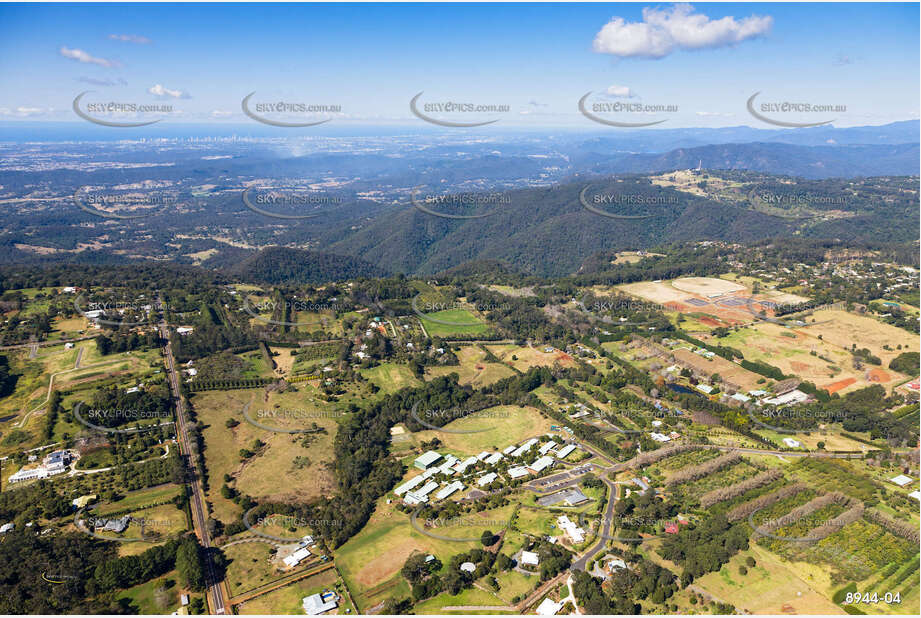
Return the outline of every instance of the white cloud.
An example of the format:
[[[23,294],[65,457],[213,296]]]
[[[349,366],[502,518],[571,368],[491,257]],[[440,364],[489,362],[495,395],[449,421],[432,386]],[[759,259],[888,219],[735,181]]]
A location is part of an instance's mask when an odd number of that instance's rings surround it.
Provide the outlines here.
[[[643,22],[626,22],[622,17],[615,17],[598,32],[593,43],[594,51],[622,57],[662,58],[677,50],[694,50],[730,46],[766,34],[773,24],[773,17],[751,16],[737,20],[730,16],[712,20],[704,14],[695,13],[691,4],[675,4],[670,9],[643,8]]]
[[[113,79],[100,79],[82,76],[76,79],[77,81],[97,86],[114,86],[119,85],[123,86],[128,84],[123,78]]]
[[[166,88],[160,84],[157,84],[148,89],[148,93],[161,98],[179,98],[186,99],[191,98],[189,94],[180,90],[174,90]]]
[[[94,64],[109,68],[113,68],[121,65],[116,61],[99,57],[95,57],[80,49],[73,49],[62,46],[59,51],[60,55],[73,60],[83,63]]]
[[[152,43],[151,39],[146,37],[137,35],[119,34],[110,34],[108,39],[138,44],[148,44]]]
[[[19,106],[14,110],[5,107],[0,109],[0,115],[5,116],[12,116],[21,117],[37,115],[45,113],[47,111],[54,111],[52,110],[46,110],[40,107],[35,107]]]
[[[731,117],[735,114],[731,112],[717,112],[701,111],[697,111],[695,115],[702,117]]]
[[[627,86],[617,85],[613,85],[606,89],[606,93],[609,97],[618,98],[634,98],[638,95]]]

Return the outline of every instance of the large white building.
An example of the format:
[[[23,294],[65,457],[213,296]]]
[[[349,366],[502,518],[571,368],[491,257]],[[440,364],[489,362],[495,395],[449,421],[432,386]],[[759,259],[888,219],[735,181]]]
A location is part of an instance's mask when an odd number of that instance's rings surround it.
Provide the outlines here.
[[[558,518],[557,522],[559,526],[575,544],[579,544],[585,541],[585,531],[569,519],[567,515],[563,515]]]
[[[556,455],[557,459],[563,459],[567,457],[571,453],[575,450],[576,446],[573,444],[568,444],[558,451]]]
[[[395,489],[394,492],[397,496],[401,496],[408,491],[409,491],[416,487],[426,479],[425,475],[419,475],[410,479]]]
[[[437,489],[439,483],[432,481],[430,481],[421,488],[417,490],[407,492],[404,498],[404,502],[411,505],[428,502],[428,494]]]
[[[518,467],[509,468],[508,471],[509,476],[513,479],[521,478],[530,474],[527,468],[520,466],[516,466]]]
[[[501,453],[493,453],[483,461],[488,465],[494,465],[498,464],[503,457]]]
[[[283,563],[289,568],[296,566],[310,555],[310,551],[306,548],[300,548],[285,558],[283,559]]]
[[[489,473],[484,475],[479,478],[477,482],[478,486],[483,487],[488,485],[497,479],[498,475],[494,472]]]
[[[807,402],[810,396],[797,389],[795,389],[782,395],[773,398],[765,399],[764,403],[777,406]]]
[[[435,499],[441,500],[464,488],[464,484],[459,481],[455,481],[438,491],[435,495]]]
[[[545,469],[549,467],[554,463],[554,459],[549,456],[544,456],[539,458],[529,465],[528,468],[535,473],[540,473]]]
[[[469,466],[475,465],[479,461],[476,457],[472,456],[458,463],[454,466],[454,470],[459,474],[463,474]]]
[[[426,469],[441,458],[440,454],[434,451],[428,451],[416,458],[414,462],[414,466],[419,469],[424,470]]]
[[[511,457],[519,457],[528,451],[533,445],[537,444],[538,440],[537,438],[533,438],[528,440],[521,445],[511,453]]]

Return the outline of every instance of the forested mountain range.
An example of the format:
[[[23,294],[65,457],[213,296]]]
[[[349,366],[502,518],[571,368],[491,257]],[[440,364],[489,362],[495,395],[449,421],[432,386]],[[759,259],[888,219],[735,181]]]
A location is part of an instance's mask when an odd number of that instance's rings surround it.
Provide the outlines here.
[[[745,182],[757,196],[776,195],[807,199],[809,208],[804,216],[786,217],[761,208],[747,195],[735,195],[708,188],[700,195],[654,184],[649,177],[586,178],[547,188],[534,188],[509,192],[507,203],[472,210],[467,214],[488,214],[480,219],[445,219],[410,207],[380,218],[331,245],[330,251],[387,265],[396,272],[435,273],[472,260],[501,260],[530,273],[556,276],[574,273],[588,256],[604,250],[646,249],[661,243],[706,240],[745,242],[777,237],[836,238],[850,241],[901,242],[915,241],[913,229],[918,225],[918,196],[910,190],[916,179],[821,180],[789,179],[742,172],[710,172],[700,181],[714,183],[712,175],[733,183]],[[580,199],[581,194],[590,204],[593,197],[618,196],[630,202],[597,207],[603,212],[634,218],[612,218],[587,209]]]

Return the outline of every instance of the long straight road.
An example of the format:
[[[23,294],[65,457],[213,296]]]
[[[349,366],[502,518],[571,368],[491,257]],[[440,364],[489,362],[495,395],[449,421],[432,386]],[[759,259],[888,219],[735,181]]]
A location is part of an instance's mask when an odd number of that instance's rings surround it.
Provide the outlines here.
[[[204,497],[199,478],[191,460],[191,452],[188,425],[180,389],[179,378],[170,344],[168,326],[164,317],[159,325],[160,335],[164,342],[163,350],[170,387],[175,400],[177,420],[177,435],[181,451],[186,457],[188,483],[191,491],[191,508],[194,527],[202,546],[207,550],[212,546],[207,527],[207,520]],[[226,604],[222,583],[218,580],[211,553],[205,551],[205,574],[210,611],[215,614],[226,614]]]

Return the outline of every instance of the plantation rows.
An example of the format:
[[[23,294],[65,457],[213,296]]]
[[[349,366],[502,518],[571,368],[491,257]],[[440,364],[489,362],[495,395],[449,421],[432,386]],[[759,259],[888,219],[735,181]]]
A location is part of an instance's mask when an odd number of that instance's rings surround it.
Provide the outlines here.
[[[878,483],[865,476],[854,471],[841,461],[832,459],[802,458],[794,465],[793,474],[806,481],[813,487],[826,492],[841,491],[861,501],[870,506],[878,503],[879,499],[877,494],[881,487]]]

